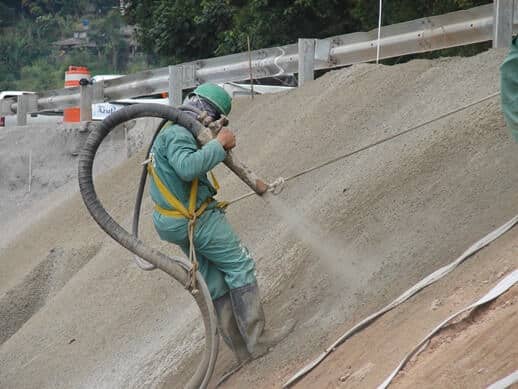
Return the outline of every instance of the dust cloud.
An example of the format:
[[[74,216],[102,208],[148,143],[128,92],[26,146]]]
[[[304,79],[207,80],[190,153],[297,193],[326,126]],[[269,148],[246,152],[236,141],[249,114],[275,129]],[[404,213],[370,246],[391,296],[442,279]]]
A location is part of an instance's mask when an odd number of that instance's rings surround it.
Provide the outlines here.
[[[325,231],[316,219],[312,219],[291,206],[273,194],[267,193],[262,197],[265,201],[274,211],[286,225],[291,233],[311,251],[322,266],[324,271],[330,275],[333,275],[337,281],[346,281],[349,283],[355,280],[355,270],[357,262],[354,254],[344,241],[341,241],[329,231]]]

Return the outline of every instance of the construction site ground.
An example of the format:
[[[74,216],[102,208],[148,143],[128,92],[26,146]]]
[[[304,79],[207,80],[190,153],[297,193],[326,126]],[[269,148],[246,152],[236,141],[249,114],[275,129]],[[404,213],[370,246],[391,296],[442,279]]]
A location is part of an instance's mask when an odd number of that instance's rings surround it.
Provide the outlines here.
[[[452,273],[385,315],[360,333],[345,342],[316,369],[294,388],[373,388],[380,384],[396,367],[406,354],[447,317],[476,301],[512,270],[518,268],[518,230],[515,228],[463,264]],[[391,387],[398,388],[434,387],[447,388],[484,388],[516,370],[518,358],[517,344],[518,340],[518,288],[514,287],[495,301],[462,317],[438,333],[423,352],[408,363],[395,379]],[[358,317],[343,326],[342,333],[362,318]],[[287,375],[278,378],[281,382],[297,369],[293,366]],[[329,339],[334,340],[342,334],[337,330]],[[278,382],[272,382],[270,387],[279,387]]]
[[[268,354],[246,366],[222,386],[227,388],[278,387],[355,323],[380,308],[428,274],[459,256],[467,247],[517,214],[518,152],[505,127],[497,97],[401,137],[287,183],[280,195],[248,198],[228,208],[229,219],[255,257],[268,320],[275,326],[291,316],[299,321],[293,333]],[[203,332],[196,306],[183,288],[161,271],[143,272],[133,263],[133,256],[107,237],[88,215],[78,193],[33,201],[27,196],[4,212],[11,217],[4,225],[0,259],[0,388],[101,388],[182,387],[193,372],[202,350]],[[237,154],[255,171],[269,181],[292,174],[496,92],[499,87],[499,66],[506,52],[493,50],[473,57],[418,60],[393,66],[363,64],[331,72],[291,93],[236,99],[230,121],[237,132]],[[376,387],[426,333],[451,313],[475,301],[518,264],[518,232],[515,228],[469,259],[454,272],[389,313],[338,348],[295,387]],[[393,387],[482,387],[517,369],[517,292],[515,287],[494,302],[438,334],[427,348],[398,375]],[[96,190],[111,214],[129,230],[143,152],[97,176]],[[151,222],[152,202],[145,197],[140,235],[153,246],[178,255],[178,250],[157,238]],[[247,187],[221,166],[215,170],[222,185],[221,198],[231,199],[247,191]],[[215,378],[232,365],[230,352],[221,344]],[[20,186],[1,187],[14,198]]]

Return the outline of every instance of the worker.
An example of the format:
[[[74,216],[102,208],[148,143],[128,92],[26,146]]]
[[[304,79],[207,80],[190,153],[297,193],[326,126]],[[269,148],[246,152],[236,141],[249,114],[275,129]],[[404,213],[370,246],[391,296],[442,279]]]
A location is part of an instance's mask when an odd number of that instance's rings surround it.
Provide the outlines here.
[[[518,142],[518,45],[517,38],[516,35],[513,39],[510,51],[500,68],[501,74],[501,103],[505,119],[515,141]]]
[[[220,331],[225,342],[233,352],[240,364],[266,353],[268,349],[286,337],[293,328],[293,320],[276,330],[266,330],[264,312],[261,304],[254,260],[228,222],[224,212],[213,198],[216,193],[216,185],[210,182],[207,174],[226,158],[227,152],[236,146],[236,138],[229,128],[222,128],[216,138],[199,148],[193,134],[185,128],[176,124],[169,124],[164,127],[154,142],[150,154],[152,167],[155,175],[150,184],[150,195],[155,204],[153,216],[154,226],[161,239],[178,245],[187,256],[190,248],[188,229],[189,218],[181,215],[167,199],[168,195],[163,188],[187,209],[192,189],[196,190],[195,209],[206,208],[196,219],[194,226],[193,242],[200,272],[205,280],[211,295],[218,319]],[[197,111],[205,111],[212,120],[218,120],[221,115],[229,115],[231,108],[231,98],[225,90],[216,84],[206,83],[197,87],[184,101],[184,107],[192,109],[191,114],[197,118]],[[161,191],[157,184],[158,180],[163,184]]]

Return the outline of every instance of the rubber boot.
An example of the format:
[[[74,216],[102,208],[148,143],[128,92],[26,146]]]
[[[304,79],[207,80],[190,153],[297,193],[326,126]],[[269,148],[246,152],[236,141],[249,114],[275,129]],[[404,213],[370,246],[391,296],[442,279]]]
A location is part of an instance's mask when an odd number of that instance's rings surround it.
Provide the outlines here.
[[[286,321],[285,325],[275,330],[271,329],[265,330],[265,317],[260,298],[257,282],[238,288],[230,290],[232,305],[237,325],[244,340],[249,353],[255,358],[257,358],[267,353],[270,348],[274,346],[288,336],[294,328],[295,320],[290,320]]]
[[[224,341],[234,354],[239,365],[251,359],[251,356],[247,349],[247,347],[240,332],[234,317],[230,295],[229,292],[223,296],[213,300],[213,302],[217,315],[220,332]]]

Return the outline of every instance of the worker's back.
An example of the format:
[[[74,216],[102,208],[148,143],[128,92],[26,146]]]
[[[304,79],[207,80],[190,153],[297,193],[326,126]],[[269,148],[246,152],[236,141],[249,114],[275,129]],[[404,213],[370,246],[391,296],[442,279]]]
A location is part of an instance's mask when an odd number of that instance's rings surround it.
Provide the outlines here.
[[[209,198],[215,195],[216,191],[208,179],[206,173],[197,174],[201,171],[206,171],[204,166],[198,165],[214,165],[225,157],[225,153],[222,147],[217,143],[211,142],[204,147],[204,159],[190,159],[187,163],[185,156],[195,152],[198,148],[194,137],[186,128],[172,124],[163,128],[154,143],[151,152],[153,165],[157,174],[170,193],[178,199],[184,206],[188,208],[192,181],[197,177],[199,181],[197,194],[196,209]],[[166,201],[158,189],[154,181],[150,179],[150,195],[155,204],[165,209],[171,209],[171,205]],[[167,217],[167,223],[177,222],[179,224],[186,224],[185,219],[181,218],[175,220]],[[155,219],[163,219],[155,212]]]

